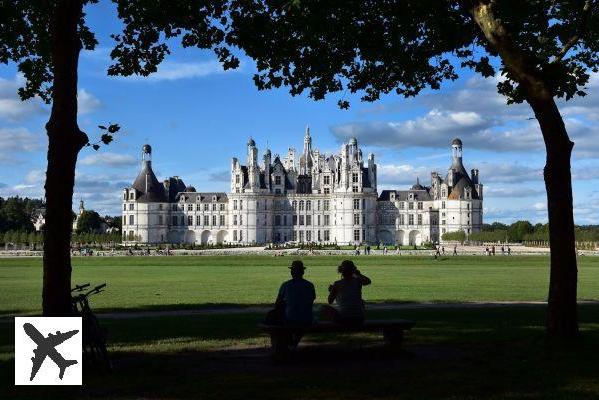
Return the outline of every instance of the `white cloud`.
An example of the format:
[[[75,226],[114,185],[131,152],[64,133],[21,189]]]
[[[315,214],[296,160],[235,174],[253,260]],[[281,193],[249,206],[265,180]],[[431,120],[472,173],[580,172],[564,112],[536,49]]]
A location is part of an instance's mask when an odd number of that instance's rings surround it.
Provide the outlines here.
[[[405,120],[385,120],[341,124],[330,128],[333,135],[341,142],[355,135],[362,144],[376,147],[401,149],[414,147],[435,148],[446,148],[453,137],[460,137],[464,143],[465,148],[497,152],[518,152],[545,151],[543,140],[538,124],[528,104],[506,105],[505,99],[497,93],[496,85],[498,81],[497,77],[485,79],[478,77],[473,77],[463,87],[447,91],[442,94],[427,94],[407,102],[413,110],[416,103],[429,109],[426,114]],[[588,96],[568,101],[558,100],[569,135],[575,143],[573,155],[577,158],[599,158],[599,128],[596,123],[599,117],[599,74],[593,74],[588,87]],[[396,105],[379,106],[368,112],[385,113],[392,113],[404,110]]]
[[[100,100],[83,88],[78,90],[78,114],[86,114],[91,113],[95,111],[100,108],[102,104],[101,104]]]
[[[21,74],[16,74],[13,80],[9,80],[0,78],[0,118],[13,122],[19,121],[47,113],[42,101],[37,98],[30,99],[26,101],[22,101],[18,95],[18,88],[24,84],[24,80]]]
[[[130,81],[171,81],[183,79],[198,78],[233,71],[239,71],[239,68],[236,70],[225,71],[219,62],[214,60],[199,62],[180,62],[165,60],[158,67],[158,71],[146,77],[135,75],[127,77],[120,77],[118,78]]]
[[[94,154],[87,156],[79,161],[79,164],[89,166],[117,167],[127,167],[135,165],[137,161],[132,155],[126,154],[122,154],[102,152],[99,152]]]
[[[42,148],[43,138],[30,132],[24,128],[0,128],[0,163],[13,163],[18,161],[18,154],[24,152],[32,152],[40,150]]]

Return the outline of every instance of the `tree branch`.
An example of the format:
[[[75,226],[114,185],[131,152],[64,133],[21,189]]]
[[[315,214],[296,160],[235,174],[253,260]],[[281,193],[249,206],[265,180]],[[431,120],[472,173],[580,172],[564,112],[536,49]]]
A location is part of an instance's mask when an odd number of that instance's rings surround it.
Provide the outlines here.
[[[528,54],[517,46],[506,28],[498,17],[494,13],[495,0],[471,0],[462,2],[468,4],[468,9],[474,20],[481,30],[488,42],[499,54],[510,73],[514,76],[515,80],[525,87],[529,95],[533,95],[536,97],[552,97],[548,87],[540,72],[534,69],[534,62],[531,62],[532,56]]]
[[[550,63],[556,63],[562,60],[571,48],[579,41],[580,37],[585,31],[587,27],[590,18],[593,0],[586,0],[582,10],[582,19],[581,23],[577,25],[576,33],[571,36],[560,50],[556,56]]]

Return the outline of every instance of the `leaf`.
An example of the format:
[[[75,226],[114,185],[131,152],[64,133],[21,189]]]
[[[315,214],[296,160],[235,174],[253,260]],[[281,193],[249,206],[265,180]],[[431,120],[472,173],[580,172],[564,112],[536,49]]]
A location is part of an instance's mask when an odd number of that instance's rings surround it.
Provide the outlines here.
[[[107,145],[111,142],[113,141],[113,137],[111,135],[107,134],[103,134],[100,139],[103,143]]]
[[[98,125],[99,128],[103,130],[104,130],[108,129],[106,127],[102,125]]]
[[[100,146],[98,144],[94,144],[93,146],[92,144],[92,148],[97,151],[98,149],[99,151]]]
[[[112,124],[108,127],[108,131],[111,133],[115,133],[119,131],[120,130],[120,126],[117,124]]]

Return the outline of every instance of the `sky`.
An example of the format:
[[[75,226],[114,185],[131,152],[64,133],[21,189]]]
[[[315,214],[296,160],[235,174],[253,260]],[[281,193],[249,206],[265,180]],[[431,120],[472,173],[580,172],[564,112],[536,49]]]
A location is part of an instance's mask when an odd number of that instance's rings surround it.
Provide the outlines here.
[[[79,69],[79,126],[96,142],[101,133],[97,126],[117,122],[122,128],[113,142],[97,151],[87,147],[81,151],[76,172],[74,208],[82,198],[88,209],[94,209],[102,215],[119,215],[121,190],[132,183],[140,169],[141,145],[151,143],[153,150],[153,169],[160,180],[176,175],[200,191],[228,191],[230,159],[237,156],[245,163],[247,139],[253,137],[261,153],[268,146],[274,154],[285,155],[289,146],[301,151],[305,128],[309,125],[314,146],[327,154],[338,152],[342,143],[355,136],[365,155],[374,152],[378,166],[379,189],[407,189],[419,177],[422,184],[430,184],[430,172],[437,171],[444,175],[450,164],[450,141],[457,136],[464,143],[464,163],[467,170],[478,167],[484,188],[484,222],[500,221],[506,223],[524,219],[536,222],[547,222],[546,198],[542,173],[545,157],[544,145],[538,125],[528,105],[506,105],[506,100],[495,91],[499,77],[483,78],[467,70],[461,71],[458,81],[445,83],[439,91],[426,91],[412,100],[388,94],[375,103],[361,103],[358,95],[344,94],[351,104],[350,110],[340,110],[337,105],[340,95],[333,94],[318,103],[304,96],[292,97],[285,88],[258,92],[252,79],[255,68],[251,60],[243,57],[240,69],[225,72],[210,52],[174,47],[156,73],[148,77],[110,77],[106,74],[112,42],[109,35],[121,29],[112,4],[102,1],[87,8],[88,23],[100,42],[95,51],[82,51]],[[46,164],[47,139],[44,126],[49,116],[49,106],[37,99],[21,102],[16,91],[24,82],[14,65],[0,65],[0,196],[25,196],[42,198]],[[599,74],[593,74],[587,88],[588,96],[559,104],[571,138],[575,143],[572,160],[575,223],[580,224],[599,224],[599,100]]]

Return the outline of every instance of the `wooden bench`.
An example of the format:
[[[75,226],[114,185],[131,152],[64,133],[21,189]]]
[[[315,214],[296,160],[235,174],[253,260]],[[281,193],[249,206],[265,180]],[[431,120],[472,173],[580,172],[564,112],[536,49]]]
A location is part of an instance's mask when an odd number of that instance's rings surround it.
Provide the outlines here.
[[[262,330],[269,334],[271,339],[271,348],[275,357],[285,356],[289,350],[289,343],[291,334],[300,334],[304,335],[314,333],[342,333],[365,332],[381,332],[387,346],[396,349],[400,347],[404,336],[404,331],[409,330],[415,325],[415,322],[401,319],[386,319],[384,320],[367,320],[358,325],[344,325],[326,321],[320,321],[312,325],[302,327],[298,327],[260,323],[259,326]]]

